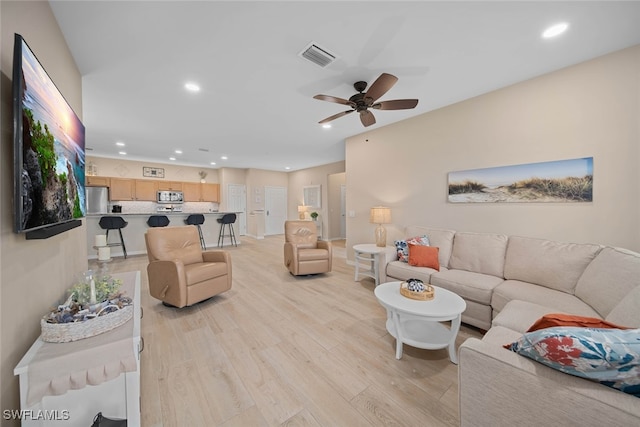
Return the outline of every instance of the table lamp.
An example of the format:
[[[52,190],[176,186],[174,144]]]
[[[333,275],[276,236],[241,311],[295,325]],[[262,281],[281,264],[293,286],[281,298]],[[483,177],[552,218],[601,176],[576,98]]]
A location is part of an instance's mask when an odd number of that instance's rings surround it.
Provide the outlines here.
[[[307,206],[303,205],[299,205],[298,207],[299,219],[301,220],[305,220],[306,216],[307,208]]]
[[[386,230],[382,224],[387,224],[391,222],[391,213],[389,207],[373,207],[370,211],[370,223],[378,224],[375,230],[375,236],[376,246],[381,247],[386,247]]]

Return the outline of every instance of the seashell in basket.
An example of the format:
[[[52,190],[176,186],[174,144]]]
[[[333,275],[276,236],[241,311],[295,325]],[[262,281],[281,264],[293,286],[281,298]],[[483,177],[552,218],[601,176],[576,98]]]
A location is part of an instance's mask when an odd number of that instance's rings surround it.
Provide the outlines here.
[[[59,323],[47,323],[48,314],[41,319],[41,339],[46,342],[62,343],[75,341],[95,336],[109,331],[122,325],[132,318],[134,305],[129,305],[122,308],[94,318],[79,322]]]
[[[434,297],[434,288],[428,284],[424,284],[421,280],[417,279],[408,279],[400,283],[400,291],[401,295],[411,299],[425,301],[432,300]]]

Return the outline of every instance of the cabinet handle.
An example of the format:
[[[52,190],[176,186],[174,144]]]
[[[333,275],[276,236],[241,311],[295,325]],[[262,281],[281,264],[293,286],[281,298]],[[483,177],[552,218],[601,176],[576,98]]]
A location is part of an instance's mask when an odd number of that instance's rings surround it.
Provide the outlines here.
[[[140,307],[140,319],[142,319],[144,315],[143,312],[143,307]]]
[[[139,355],[143,351],[145,346],[144,341],[144,339],[141,335],[140,339],[139,350]]]

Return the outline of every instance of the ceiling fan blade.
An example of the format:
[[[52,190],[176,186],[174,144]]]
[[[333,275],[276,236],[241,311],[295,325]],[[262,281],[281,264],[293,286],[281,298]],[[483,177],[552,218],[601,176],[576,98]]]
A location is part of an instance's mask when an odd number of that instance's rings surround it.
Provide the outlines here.
[[[393,100],[385,101],[372,105],[372,108],[376,109],[385,110],[394,110],[411,109],[416,107],[418,103],[418,99],[402,99],[398,100]]]
[[[369,88],[370,89],[366,92],[365,99],[368,105],[370,105],[383,95],[394,86],[398,79],[398,78],[390,74],[384,73],[383,72]]]
[[[326,118],[319,122],[319,124],[322,124],[327,123],[333,120],[341,117],[350,113],[354,112],[356,110],[348,110],[340,113],[338,113],[327,118]]]
[[[374,116],[370,111],[366,110],[362,110],[361,112],[360,110],[360,117],[362,124],[366,127],[372,125],[376,123],[376,120]]]
[[[340,104],[351,106],[355,108],[355,104],[351,101],[342,98],[318,94],[320,95],[316,95],[312,98],[319,100],[322,100]]]

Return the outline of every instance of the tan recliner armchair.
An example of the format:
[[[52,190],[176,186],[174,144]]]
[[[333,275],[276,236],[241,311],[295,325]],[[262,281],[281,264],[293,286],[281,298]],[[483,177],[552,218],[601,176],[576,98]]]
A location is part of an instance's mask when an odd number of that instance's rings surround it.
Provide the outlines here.
[[[330,272],[332,267],[332,247],[330,242],[326,241],[318,240],[316,224],[312,221],[285,221],[285,230],[284,263],[292,275],[304,275]]]
[[[218,250],[202,251],[199,235],[195,225],[154,228],[147,229],[145,238],[149,263],[147,267],[150,295],[168,305],[179,307],[189,306],[230,289],[232,284],[232,267],[230,254],[226,251]]]

